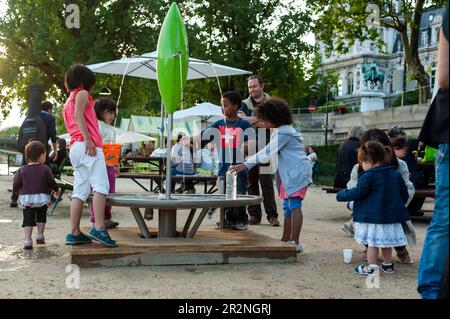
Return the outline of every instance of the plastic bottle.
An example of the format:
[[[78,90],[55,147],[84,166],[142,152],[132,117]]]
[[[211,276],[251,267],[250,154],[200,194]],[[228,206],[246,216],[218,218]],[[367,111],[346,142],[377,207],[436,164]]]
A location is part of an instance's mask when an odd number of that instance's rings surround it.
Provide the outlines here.
[[[235,173],[227,172],[226,175],[226,181],[225,198],[228,199],[236,199],[237,197],[237,174]]]

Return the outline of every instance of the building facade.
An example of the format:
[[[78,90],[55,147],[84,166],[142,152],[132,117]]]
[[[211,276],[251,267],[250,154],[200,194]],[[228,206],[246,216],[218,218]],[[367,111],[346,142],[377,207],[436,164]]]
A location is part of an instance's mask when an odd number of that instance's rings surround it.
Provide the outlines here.
[[[356,41],[346,54],[339,54],[332,52],[330,56],[326,56],[324,44],[319,42],[319,50],[322,57],[323,70],[335,70],[339,76],[338,87],[333,98],[354,110],[371,111],[385,108],[392,105],[393,101],[404,96],[405,92],[412,92],[418,89],[417,81],[408,79],[404,58],[404,52],[400,34],[392,28],[380,28],[380,34],[385,44],[384,50],[379,50],[375,44],[369,40],[362,42]],[[430,78],[431,91],[433,91],[436,77],[436,68],[439,30],[445,12],[445,8],[435,8],[423,12],[421,19],[419,46],[419,57]],[[364,67],[375,62],[378,73],[382,74],[384,80],[376,85],[371,82],[365,81]]]

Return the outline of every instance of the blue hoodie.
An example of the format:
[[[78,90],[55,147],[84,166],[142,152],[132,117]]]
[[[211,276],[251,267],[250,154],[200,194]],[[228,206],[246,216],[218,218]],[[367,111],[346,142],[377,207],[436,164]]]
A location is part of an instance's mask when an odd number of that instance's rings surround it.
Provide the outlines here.
[[[283,125],[274,130],[269,143],[260,151],[246,160],[244,164],[249,169],[260,163],[268,163],[270,159],[277,169],[282,183],[287,194],[290,195],[309,185],[311,182],[312,172],[310,162],[304,150],[303,143],[303,138],[301,134],[290,125]]]
[[[393,166],[385,165],[381,165],[367,170],[359,177],[357,187],[340,191],[337,195],[337,201],[354,201],[353,214],[353,222],[377,224],[385,224],[402,223],[411,219],[405,205],[409,197],[406,185],[401,175]]]

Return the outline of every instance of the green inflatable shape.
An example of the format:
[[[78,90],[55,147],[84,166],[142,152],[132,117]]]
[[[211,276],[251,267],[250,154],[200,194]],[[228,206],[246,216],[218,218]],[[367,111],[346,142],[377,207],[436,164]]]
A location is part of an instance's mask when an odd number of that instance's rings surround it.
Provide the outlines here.
[[[167,113],[172,113],[178,108],[187,79],[189,58],[187,34],[182,17],[176,3],[173,3],[170,8],[164,20],[159,36],[157,48],[157,76],[159,91],[166,109]]]

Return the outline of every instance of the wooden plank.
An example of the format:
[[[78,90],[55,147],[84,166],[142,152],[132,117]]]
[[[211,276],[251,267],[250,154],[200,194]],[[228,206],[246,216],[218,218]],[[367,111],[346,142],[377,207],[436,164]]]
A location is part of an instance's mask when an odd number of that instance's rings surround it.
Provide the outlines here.
[[[266,262],[295,262],[297,255],[293,246],[272,238],[249,231],[240,231],[205,229],[199,230],[195,238],[155,238],[151,240],[142,239],[137,236],[137,228],[119,228],[110,230],[111,235],[120,245],[116,248],[107,248],[97,243],[88,245],[68,247],[71,257],[71,262],[83,267],[106,266],[166,265],[197,264],[214,264]],[[155,234],[157,229],[150,229],[150,233]]]

